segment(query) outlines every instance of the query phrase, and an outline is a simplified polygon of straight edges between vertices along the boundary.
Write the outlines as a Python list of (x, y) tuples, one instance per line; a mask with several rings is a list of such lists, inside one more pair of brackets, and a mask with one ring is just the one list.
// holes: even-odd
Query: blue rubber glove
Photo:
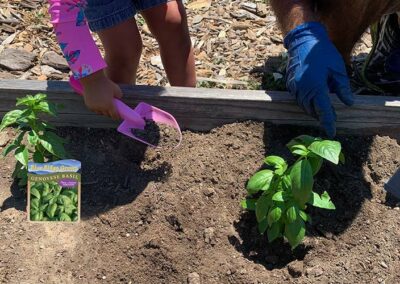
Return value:
[(284, 40), (284, 44), (288, 51), (289, 56), (287, 69), (286, 80), (287, 87), (291, 94), (295, 96), (298, 104), (310, 115), (318, 119), (321, 126), (329, 137), (334, 137), (336, 133), (336, 115), (331, 103), (329, 93), (336, 93), (340, 100), (345, 104), (349, 106), (353, 105), (354, 100), (343, 59), (329, 38), (326, 30), (324, 26), (317, 22), (309, 22), (298, 26), (293, 30), (288, 33)]

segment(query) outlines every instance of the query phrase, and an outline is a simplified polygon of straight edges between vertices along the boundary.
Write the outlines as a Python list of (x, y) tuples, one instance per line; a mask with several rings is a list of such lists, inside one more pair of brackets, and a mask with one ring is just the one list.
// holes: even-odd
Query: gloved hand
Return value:
[(354, 102), (354, 100), (343, 59), (329, 38), (326, 30), (324, 26), (317, 22), (309, 22), (298, 26), (287, 34), (284, 40), (284, 44), (288, 51), (289, 56), (286, 77), (286, 84), (291, 94), (295, 96), (299, 105), (310, 115), (318, 119), (321, 126), (329, 137), (334, 137), (336, 133), (336, 115), (331, 103), (329, 92), (335, 93), (344, 104), (351, 106)]

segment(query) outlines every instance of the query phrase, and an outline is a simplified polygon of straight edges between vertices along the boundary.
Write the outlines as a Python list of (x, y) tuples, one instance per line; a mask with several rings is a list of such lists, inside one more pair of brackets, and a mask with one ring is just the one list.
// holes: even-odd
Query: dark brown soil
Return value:
[(288, 245), (278, 242), (271, 245), (257, 233), (255, 216), (242, 210), (238, 204), (245, 195), (244, 187), (248, 178), (261, 167), (264, 154), (276, 154), (290, 157), (285, 144), (298, 134), (314, 133), (310, 130), (287, 127), (271, 127), (260, 123), (248, 122), (228, 125), (205, 134), (185, 132), (182, 147), (177, 151), (160, 151), (134, 142), (110, 130), (63, 129), (59, 132), (70, 140), (69, 151), (83, 163), (82, 188), (82, 221), (78, 224), (33, 224), (26, 221), (24, 194), (12, 186), (11, 174), (13, 165), (12, 158), (0, 161), (0, 282), (11, 283), (184, 283), (192, 283), (400, 283), (400, 213), (397, 201), (386, 195), (382, 185), (400, 166), (400, 145), (396, 140), (385, 137), (340, 137), (347, 160), (346, 165), (338, 167), (325, 165), (316, 181), (316, 191), (328, 190), (337, 208), (336, 212), (312, 209), (313, 223), (308, 226), (308, 233), (304, 244), (291, 253)]
[(138, 129), (132, 129), (132, 134), (141, 139), (157, 147), (160, 147), (166, 149), (173, 149), (178, 145), (179, 141), (179, 135), (178, 131), (174, 128), (168, 125), (160, 123), (156, 123), (155, 121), (151, 120), (145, 120), (146, 124), (144, 130)]

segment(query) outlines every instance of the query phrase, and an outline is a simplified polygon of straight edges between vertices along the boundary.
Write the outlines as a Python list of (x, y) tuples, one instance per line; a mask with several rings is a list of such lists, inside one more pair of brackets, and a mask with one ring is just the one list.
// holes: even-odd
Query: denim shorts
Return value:
[(87, 5), (84, 11), (85, 12), (85, 16), (88, 22), (90, 29), (94, 32), (102, 30), (113, 27), (121, 23), (134, 17), (138, 12), (139, 12), (168, 2), (172, 0), (87, 0)]

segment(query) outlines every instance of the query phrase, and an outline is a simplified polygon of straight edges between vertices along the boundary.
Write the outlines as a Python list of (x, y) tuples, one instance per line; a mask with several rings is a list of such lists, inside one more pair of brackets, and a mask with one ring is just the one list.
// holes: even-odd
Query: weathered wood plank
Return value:
[[(283, 124), (316, 126), (318, 122), (303, 113), (288, 93), (282, 92), (271, 92), (244, 90), (201, 89), (176, 87), (122, 86), (125, 102), (130, 105), (134, 105), (141, 101), (145, 101), (156, 106), (164, 109), (174, 115), (182, 127), (194, 130), (208, 130), (214, 127), (227, 123), (252, 119), (253, 120), (266, 121), (277, 124)], [(16, 97), (42, 92), (48, 94), (51, 101), (64, 105), (59, 117), (52, 121), (57, 125), (85, 127), (113, 127), (117, 124), (111, 120), (88, 111), (84, 105), (82, 98), (75, 94), (67, 82), (50, 81), (0, 80), (0, 116), (15, 106)], [(400, 97), (368, 96), (356, 96), (356, 105), (350, 108), (345, 106), (332, 95), (333, 104), (337, 112), (338, 119), (337, 123), (338, 129), (344, 132), (356, 134), (371, 133), (394, 133), (400, 129)]]

